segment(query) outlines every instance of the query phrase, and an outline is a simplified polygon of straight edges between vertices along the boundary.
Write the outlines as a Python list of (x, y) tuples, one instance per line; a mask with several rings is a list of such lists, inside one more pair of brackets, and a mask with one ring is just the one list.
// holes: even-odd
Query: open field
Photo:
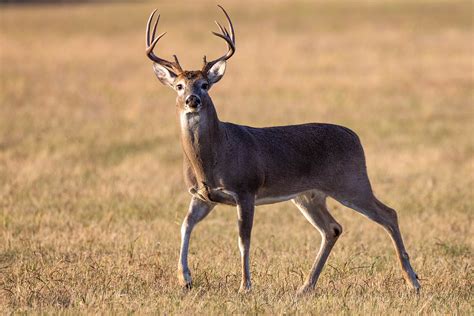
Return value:
[(298, 300), (294, 294), (309, 270), (319, 246), (320, 236), (290, 202), (257, 208), (251, 250), (253, 292), (239, 296), (240, 270), (235, 209), (219, 206), (194, 231), (191, 242), (190, 262), (195, 286), (190, 292), (181, 291), (175, 278), (179, 244), (179, 225), (185, 214), (189, 198), (182, 180), (181, 155), (173, 92), (158, 83), (144, 54), (144, 29), (149, 12), (157, 6), (162, 14), (160, 29), (169, 31), (158, 50), (162, 56), (178, 55), (185, 68), (200, 68), (202, 55), (215, 56), (224, 52), (225, 46), (210, 34), (215, 18), (223, 19), (213, 1), (164, 3), (13, 6), (0, 6), (0, 313), (11, 311), (142, 312), (210, 314), (225, 313), (403, 314), (408, 313), (473, 314), (474, 181), (473, 6), (472, 1), (221, 1), (231, 14), (237, 31), (237, 52), (228, 65), (226, 76), (211, 92), (221, 120), (256, 126), (282, 125), (316, 121), (346, 125), (358, 133), (365, 147), (369, 172), (377, 197), (397, 210), (407, 249), (423, 286), (420, 296), (412, 293), (404, 282), (389, 237), (379, 226), (331, 200), (332, 214), (345, 228), (329, 259), (314, 294)]

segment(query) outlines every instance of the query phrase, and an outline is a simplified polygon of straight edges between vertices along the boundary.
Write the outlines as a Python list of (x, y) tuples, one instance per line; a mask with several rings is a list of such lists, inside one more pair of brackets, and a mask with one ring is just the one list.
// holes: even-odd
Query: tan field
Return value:
[(331, 212), (345, 229), (322, 272), (315, 293), (299, 299), (294, 295), (313, 263), (321, 238), (290, 201), (257, 208), (252, 238), (251, 259), (253, 291), (243, 295), (237, 293), (240, 282), (240, 259), (235, 208), (219, 206), (195, 229), (191, 241), (190, 262), (195, 288), (183, 292), (176, 279), (179, 244), (179, 228), (190, 198), (182, 180), (181, 151), (174, 103), (175, 93), (158, 82), (144, 53), (145, 21), (155, 7), (163, 14), (159, 28), (168, 32), (156, 51), (168, 59), (175, 52), (186, 69), (200, 69), (204, 53), (210, 58), (225, 53), (225, 44), (211, 35), (214, 19), (224, 20), (214, 1), (166, 1), (160, 2), (0, 6), (0, 312), (40, 311), (44, 312), (196, 314), (242, 313), (247, 314), (473, 314), (474, 181), (473, 8), (472, 1), (265, 1), (220, 1), (232, 16), (237, 34), (237, 54), (229, 61), (226, 76), (210, 91), (221, 120), (255, 126), (283, 125), (310, 122), (328, 122), (348, 126), (359, 134), (366, 151), (368, 170), (377, 197), (398, 211), (400, 225), (412, 263), (421, 280), (422, 292), (416, 296), (404, 282), (390, 238), (381, 227), (334, 201), (329, 201)]

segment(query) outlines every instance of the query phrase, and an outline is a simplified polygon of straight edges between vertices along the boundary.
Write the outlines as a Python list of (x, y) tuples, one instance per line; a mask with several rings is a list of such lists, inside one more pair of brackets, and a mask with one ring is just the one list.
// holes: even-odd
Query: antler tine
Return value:
[[(155, 38), (155, 34), (157, 29), (157, 26), (159, 22), (160, 18), (160, 16), (162, 15), (158, 14), (156, 21), (153, 28), (152, 36), (153, 40)], [(155, 11), (156, 13), (156, 8)]]
[(228, 14), (225, 10), (221, 5), (218, 5), (218, 7), (222, 10), (225, 15), (227, 19), (229, 28), (231, 32), (230, 35), (231, 39), (235, 46), (235, 35), (233, 25), (230, 18)]
[(175, 60), (175, 65), (177, 68), (177, 69), (180, 73), (184, 71), (183, 70), (180, 65), (179, 61), (177, 57), (177, 55), (173, 55), (173, 56)]
[[(221, 31), (223, 35), (227, 36), (225, 37), (230, 37), (229, 33), (226, 28), (222, 26), (219, 22), (215, 21), (214, 21), (215, 23)], [(215, 35), (221, 37), (220, 33), (219, 35), (214, 32), (211, 32)], [(225, 39), (226, 41), (227, 43), (227, 39)], [(229, 49), (229, 45), (228, 43), (228, 47)]]
[(217, 62), (223, 60), (228, 60), (235, 52), (235, 35), (233, 26), (230, 17), (222, 6), (218, 5), (218, 6), (224, 13), (227, 19), (228, 23), (229, 30), (221, 25), (219, 22), (215, 21), (216, 25), (217, 25), (221, 32), (222, 33), (212, 32), (212, 34), (225, 40), (228, 46), (228, 50), (225, 55), (210, 62), (206, 62), (205, 56), (204, 59), (203, 71), (206, 72)]
[(225, 60), (229, 59), (233, 54), (235, 51), (235, 46), (234, 44), (228, 36), (220, 34), (221, 33), (212, 32), (212, 34), (225, 40), (228, 45), (228, 50), (226, 54), (214, 61), (216, 61), (216, 62), (221, 59), (225, 58)]
[(183, 71), (175, 54), (174, 56), (175, 62), (171, 62), (164, 59), (160, 58), (154, 54), (153, 50), (158, 42), (167, 32), (163, 32), (155, 38), (157, 27), (160, 18), (159, 14), (153, 26), (153, 31), (150, 39), (150, 30), (152, 21), (157, 9), (155, 9), (150, 15), (147, 23), (146, 34), (146, 55), (153, 61), (174, 71), (179, 73), (183, 72)]
[(215, 23), (224, 35), (228, 35), (228, 34), (225, 29), (218, 21), (214, 21)]
[[(157, 9), (155, 9), (150, 15), (148, 21), (147, 20), (146, 37), (146, 42), (147, 48), (150, 44), (150, 32), (149, 32), (151, 24), (153, 18), (155, 13), (156, 13)], [(155, 27), (157, 24), (156, 22)], [(159, 21), (159, 18), (158, 19)]]

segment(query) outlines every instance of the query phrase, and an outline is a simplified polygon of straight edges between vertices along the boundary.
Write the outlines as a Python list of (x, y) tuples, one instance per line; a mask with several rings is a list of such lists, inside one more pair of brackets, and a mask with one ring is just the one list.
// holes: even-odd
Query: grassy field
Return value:
[(176, 280), (180, 226), (190, 198), (182, 181), (179, 133), (174, 111), (174, 93), (159, 84), (144, 53), (144, 29), (149, 12), (157, 6), (162, 14), (161, 29), (169, 32), (158, 51), (164, 57), (176, 53), (186, 69), (199, 69), (202, 55), (215, 56), (224, 52), (225, 46), (210, 34), (214, 19), (222, 18), (213, 1), (165, 2), (67, 5), (0, 6), (0, 312), (24, 311), (121, 312), (157, 312), (163, 314), (273, 313), (356, 314), (473, 314), (474, 180), (473, 3), (469, 1), (221, 1), (233, 18), (237, 33), (237, 52), (229, 64), (225, 78), (211, 91), (221, 120), (259, 126), (314, 122), (329, 122), (348, 126), (359, 134), (366, 149), (369, 175), (378, 198), (398, 211), (402, 231), (411, 260), (423, 287), (419, 296), (412, 293), (403, 280), (389, 237), (379, 226), (331, 200), (332, 215), (344, 226), (344, 233), (335, 246), (313, 295), (297, 300), (295, 293), (314, 260), (320, 241), (320, 236), (290, 202), (257, 208), (251, 252), (254, 291), (239, 296), (240, 272), (235, 209), (220, 206), (195, 229), (191, 242), (190, 264), (196, 285), (190, 292), (181, 291)]

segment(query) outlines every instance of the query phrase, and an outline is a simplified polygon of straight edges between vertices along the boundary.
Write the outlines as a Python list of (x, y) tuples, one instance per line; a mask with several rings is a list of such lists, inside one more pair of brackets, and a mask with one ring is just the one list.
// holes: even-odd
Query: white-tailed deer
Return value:
[(233, 25), (226, 11), (220, 6), (228, 21), (228, 29), (217, 22), (220, 33), (212, 33), (226, 41), (228, 49), (225, 55), (210, 62), (204, 56), (204, 67), (197, 71), (186, 71), (182, 69), (176, 56), (172, 62), (157, 57), (152, 50), (165, 33), (155, 36), (159, 15), (151, 31), (151, 26), (156, 9), (149, 17), (146, 33), (146, 54), (153, 62), (154, 71), (159, 81), (177, 91), (176, 108), (181, 131), (181, 142), (184, 155), (184, 175), (186, 183), (192, 196), (188, 212), (181, 227), (181, 247), (178, 268), (178, 275), (181, 285), (191, 287), (191, 276), (187, 260), (190, 235), (195, 225), (207, 216), (216, 204), (232, 205), (237, 207), (242, 273), (241, 292), (251, 288), (249, 261), (249, 252), (255, 205), (274, 203), (291, 199), (311, 224), (321, 233), (322, 241), (319, 252), (304, 285), (298, 290), (301, 294), (313, 289), (332, 248), (342, 232), (342, 227), (330, 214), (326, 206), (326, 197), (331, 197), (383, 226), (393, 241), (405, 279), (417, 292), (420, 286), (404, 246), (398, 224), (396, 212), (379, 201), (373, 194), (367, 173), (363, 148), (357, 135), (348, 128), (336, 125), (315, 123), (299, 125), (259, 128), (239, 125), (220, 121), (209, 93), (210, 88), (223, 77), (227, 60), (235, 53), (235, 38)]

